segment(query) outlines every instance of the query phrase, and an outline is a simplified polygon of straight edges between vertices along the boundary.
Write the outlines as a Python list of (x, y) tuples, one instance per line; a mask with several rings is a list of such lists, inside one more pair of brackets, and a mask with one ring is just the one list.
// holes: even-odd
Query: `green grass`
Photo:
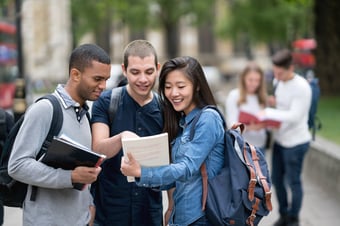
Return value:
[(322, 96), (320, 99), (318, 106), (318, 110), (317, 114), (320, 119), (321, 120), (322, 126), (321, 130), (317, 131), (316, 134), (335, 143), (340, 144), (340, 96)]

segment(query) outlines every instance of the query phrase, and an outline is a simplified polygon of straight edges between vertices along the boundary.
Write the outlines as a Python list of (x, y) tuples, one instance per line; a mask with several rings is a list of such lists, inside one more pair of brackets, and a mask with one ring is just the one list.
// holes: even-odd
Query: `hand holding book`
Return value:
[[(76, 178), (76, 181), (90, 181), (92, 177), (97, 176), (100, 170), (94, 167), (98, 167), (107, 156), (96, 153), (82, 145), (72, 140), (64, 135), (59, 138), (55, 137), (51, 143), (45, 155), (42, 157), (41, 162), (49, 166), (56, 168), (61, 168), (67, 170), (75, 170), (75, 172), (72, 172), (72, 176)], [(85, 183), (75, 183), (74, 186), (75, 189), (81, 190), (85, 187)], [(88, 167), (93, 167), (93, 169), (87, 168)]]
[[(164, 133), (156, 135), (143, 137), (139, 137), (131, 133), (129, 134), (125, 134), (122, 137), (122, 146), (124, 154), (124, 159), (121, 161), (128, 161), (125, 163), (128, 163), (130, 155), (126, 155), (129, 153), (136, 159), (141, 166), (157, 166), (168, 165), (170, 161), (169, 160), (169, 151), (168, 134)], [(127, 177), (129, 182), (133, 182), (135, 178), (131, 177)]]

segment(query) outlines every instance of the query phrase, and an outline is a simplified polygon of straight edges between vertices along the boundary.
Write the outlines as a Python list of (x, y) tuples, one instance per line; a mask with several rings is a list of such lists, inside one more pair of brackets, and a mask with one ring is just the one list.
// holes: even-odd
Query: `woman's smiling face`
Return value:
[(166, 78), (164, 90), (164, 93), (166, 97), (172, 105), (174, 109), (178, 112), (179, 112), (183, 111), (187, 116), (196, 106), (196, 105), (193, 101), (193, 84), (187, 77), (182, 70), (176, 70), (169, 72)]

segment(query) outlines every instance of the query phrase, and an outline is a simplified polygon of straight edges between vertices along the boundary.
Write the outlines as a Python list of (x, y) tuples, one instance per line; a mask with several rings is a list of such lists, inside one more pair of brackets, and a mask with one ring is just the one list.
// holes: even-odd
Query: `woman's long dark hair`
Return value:
[(209, 86), (202, 68), (199, 62), (195, 58), (187, 56), (179, 57), (169, 60), (164, 63), (160, 72), (159, 81), (159, 92), (161, 99), (164, 115), (164, 127), (163, 131), (168, 133), (170, 142), (175, 139), (178, 133), (180, 116), (181, 117), (183, 112), (176, 112), (169, 100), (165, 96), (165, 87), (166, 79), (168, 74), (173, 71), (178, 70), (182, 71), (192, 83), (194, 92), (193, 96), (193, 100), (197, 107), (201, 108), (207, 105), (215, 105), (216, 107), (216, 102)]

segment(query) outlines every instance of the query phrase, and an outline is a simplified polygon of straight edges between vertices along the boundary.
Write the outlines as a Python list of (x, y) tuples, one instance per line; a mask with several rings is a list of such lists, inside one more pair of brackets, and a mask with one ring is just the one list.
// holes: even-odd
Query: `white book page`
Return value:
[[(124, 137), (122, 140), (122, 146), (124, 154), (124, 158), (128, 158), (126, 153), (131, 153), (141, 166), (157, 166), (168, 165), (170, 161), (169, 160), (168, 134), (166, 133), (156, 135), (143, 137), (129, 137), (131, 138)], [(128, 181), (130, 182), (134, 181), (134, 178), (128, 177)]]

